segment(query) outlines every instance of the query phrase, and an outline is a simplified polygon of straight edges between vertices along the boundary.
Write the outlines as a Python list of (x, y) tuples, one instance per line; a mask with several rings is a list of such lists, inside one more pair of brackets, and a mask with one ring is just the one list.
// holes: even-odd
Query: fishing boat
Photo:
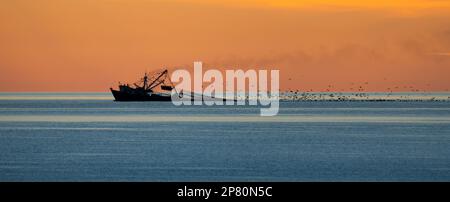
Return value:
[[(224, 98), (217, 98), (209, 96), (205, 96), (201, 94), (197, 94), (192, 92), (183, 92), (183, 89), (178, 93), (174, 86), (169, 77), (169, 73), (167, 69), (162, 69), (149, 74), (145, 73), (143, 77), (139, 81), (132, 84), (133, 85), (125, 84), (119, 84), (118, 90), (111, 88), (109, 88), (116, 101), (172, 101), (172, 90), (174, 90), (175, 96), (177, 96), (181, 99), (194, 101), (195, 100), (210, 100), (214, 101), (218, 100), (225, 101), (227, 100)], [(235, 102), (237, 100), (231, 99)]]
[(111, 88), (110, 89), (116, 101), (171, 101), (171, 92), (174, 86), (168, 77), (168, 69), (164, 69), (155, 72), (152, 74), (145, 73), (143, 77), (137, 82), (132, 84), (131, 86), (128, 84), (119, 84), (118, 90)]

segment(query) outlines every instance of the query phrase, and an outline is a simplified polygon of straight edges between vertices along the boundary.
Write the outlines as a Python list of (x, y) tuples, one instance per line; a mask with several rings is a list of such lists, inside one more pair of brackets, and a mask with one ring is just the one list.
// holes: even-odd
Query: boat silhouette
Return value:
[(169, 77), (169, 73), (167, 69), (162, 69), (164, 70), (159, 70), (151, 74), (145, 73), (143, 77), (139, 81), (132, 84), (132, 87), (128, 84), (119, 84), (118, 90), (111, 88), (109, 88), (116, 101), (172, 101), (172, 91), (174, 91), (174, 96), (192, 101), (197, 100), (219, 100), (226, 101), (226, 98), (218, 98), (206, 96), (190, 92), (177, 91), (174, 86)]

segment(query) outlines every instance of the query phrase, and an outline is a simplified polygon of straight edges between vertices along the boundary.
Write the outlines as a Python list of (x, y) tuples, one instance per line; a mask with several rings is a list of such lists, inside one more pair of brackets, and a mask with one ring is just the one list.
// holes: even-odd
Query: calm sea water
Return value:
[(3, 93), (0, 97), (0, 181), (450, 181), (450, 101), (400, 102), (332, 102), (322, 101), (282, 102), (279, 117), (259, 117), (259, 108), (254, 106), (217, 106), (213, 107), (197, 106), (174, 107), (171, 103), (155, 102), (140, 102), (126, 103), (114, 102), (109, 94), (82, 93), (52, 94), (25, 94)]

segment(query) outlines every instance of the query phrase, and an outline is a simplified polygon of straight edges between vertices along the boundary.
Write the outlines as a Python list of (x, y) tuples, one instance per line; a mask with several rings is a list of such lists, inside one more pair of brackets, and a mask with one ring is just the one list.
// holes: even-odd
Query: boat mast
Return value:
[(143, 83), (143, 88), (146, 89), (147, 89), (147, 83), (148, 77), (146, 72), (143, 79), (144, 85)]

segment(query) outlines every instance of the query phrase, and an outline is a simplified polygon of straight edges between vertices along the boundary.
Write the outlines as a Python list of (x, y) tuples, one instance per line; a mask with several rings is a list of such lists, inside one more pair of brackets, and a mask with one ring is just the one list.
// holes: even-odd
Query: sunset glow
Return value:
[(305, 0), (301, 1), (275, 0), (214, 1), (198, 0), (175, 0), (167, 1), (137, 0), (13, 0), (0, 0), (0, 91), (107, 91), (119, 81), (133, 82), (144, 72), (166, 67), (170, 69), (193, 67), (193, 61), (203, 61), (206, 68), (253, 68), (280, 69), (280, 90), (345, 91), (355, 91), (361, 87), (366, 91), (449, 91), (450, 85), (450, 0), (369, 0), (365, 1), (349, 0)]

